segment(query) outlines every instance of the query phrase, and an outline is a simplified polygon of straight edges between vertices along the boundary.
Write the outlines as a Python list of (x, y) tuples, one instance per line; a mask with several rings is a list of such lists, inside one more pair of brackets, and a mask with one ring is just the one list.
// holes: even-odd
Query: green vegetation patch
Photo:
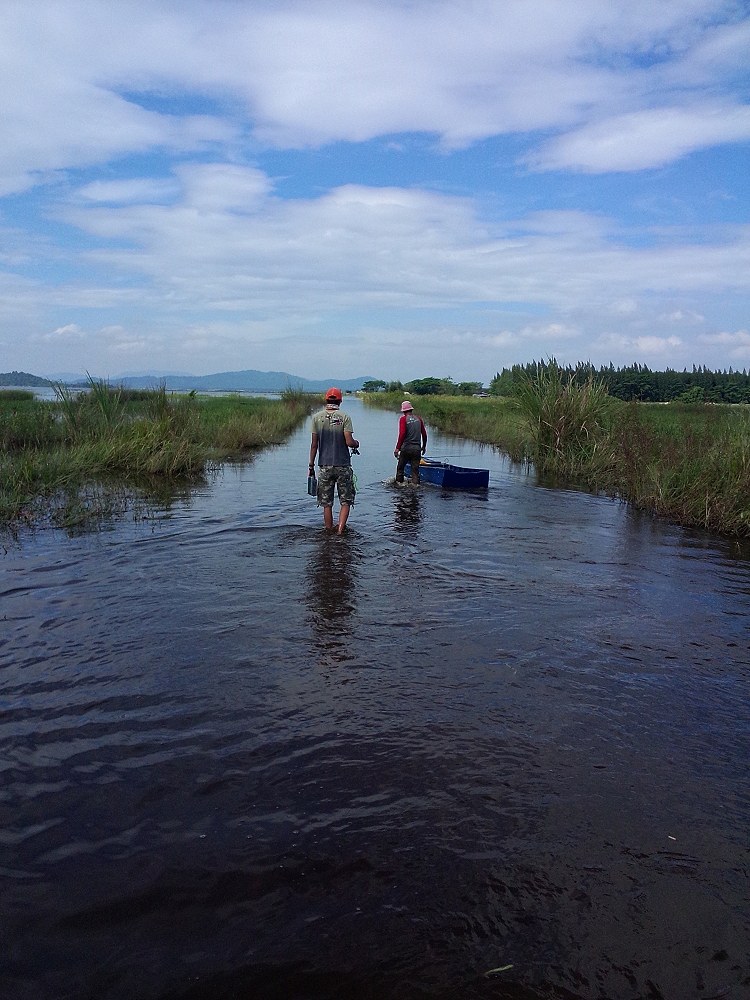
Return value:
[(0, 525), (10, 529), (21, 524), (37, 525), (46, 522), (69, 524), (76, 520), (76, 510), (84, 520), (96, 513), (121, 509), (126, 497), (153, 491), (157, 482), (171, 486), (203, 480), (212, 463), (245, 459), (260, 448), (282, 442), (304, 420), (313, 405), (310, 397), (292, 393), (279, 400), (239, 397), (200, 398), (193, 394), (174, 396), (163, 389), (134, 392), (92, 380), (88, 391), (75, 393), (62, 386), (56, 387), (56, 401), (0, 396)]

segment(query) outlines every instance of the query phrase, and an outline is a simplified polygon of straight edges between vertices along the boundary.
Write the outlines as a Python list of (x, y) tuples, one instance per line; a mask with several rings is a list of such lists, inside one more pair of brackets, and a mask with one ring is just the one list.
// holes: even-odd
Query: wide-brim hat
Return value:
[(406, 400), (401, 403), (401, 412), (405, 412), (413, 410), (413, 406), (410, 401)]

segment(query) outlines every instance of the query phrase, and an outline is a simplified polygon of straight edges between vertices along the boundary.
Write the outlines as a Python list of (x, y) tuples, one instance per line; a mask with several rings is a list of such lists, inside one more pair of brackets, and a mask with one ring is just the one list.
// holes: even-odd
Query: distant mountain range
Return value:
[[(366, 381), (373, 380), (373, 376), (366, 375), (355, 379), (335, 379), (317, 380), (307, 379), (284, 372), (249, 370), (241, 370), (201, 376), (185, 375), (139, 376), (126, 376), (107, 379), (111, 384), (134, 388), (153, 388), (162, 385), (171, 390), (271, 392), (281, 392), (289, 388), (311, 393), (322, 392), (331, 385), (336, 385), (344, 391), (358, 391)], [(0, 373), (0, 386), (51, 386), (53, 381), (23, 372)], [(67, 384), (76, 386), (88, 384), (84, 375), (74, 379), (66, 379)]]

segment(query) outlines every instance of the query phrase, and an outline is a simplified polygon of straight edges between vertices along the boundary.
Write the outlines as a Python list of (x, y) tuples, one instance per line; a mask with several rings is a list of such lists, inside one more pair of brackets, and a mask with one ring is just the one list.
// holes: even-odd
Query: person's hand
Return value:
[(398, 459), (399, 455), (400, 454), (398, 449), (394, 449), (394, 457)]

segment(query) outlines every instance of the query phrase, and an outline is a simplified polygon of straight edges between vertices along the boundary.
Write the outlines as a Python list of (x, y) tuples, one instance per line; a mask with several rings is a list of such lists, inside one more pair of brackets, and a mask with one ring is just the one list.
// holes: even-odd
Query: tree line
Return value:
[(613, 364), (597, 368), (589, 363), (561, 366), (552, 359), (548, 362), (536, 362), (504, 368), (491, 380), (489, 394), (503, 396), (512, 395), (519, 380), (554, 365), (566, 376), (581, 384), (593, 379), (603, 384), (610, 396), (627, 401), (701, 403), (750, 403), (750, 372), (733, 370), (713, 371), (704, 366), (693, 366), (692, 371), (685, 369), (679, 371), (668, 368), (664, 371), (654, 371), (642, 363), (617, 368)]
[(432, 395), (471, 396), (484, 392), (482, 382), (466, 381), (456, 383), (450, 378), (425, 377), (408, 382), (394, 381), (388, 382), (376, 379), (365, 381), (362, 386), (362, 391), (366, 393), (384, 392), (407, 392), (417, 395)]
[(747, 370), (737, 371), (733, 370), (713, 371), (704, 366), (693, 366), (692, 371), (668, 369), (664, 371), (656, 371), (643, 364), (634, 364), (624, 367), (606, 366), (596, 367), (590, 363), (562, 366), (553, 359), (547, 361), (533, 362), (523, 365), (517, 364), (496, 373), (487, 390), (480, 382), (465, 381), (456, 383), (450, 378), (426, 377), (404, 383), (400, 381), (369, 380), (363, 384), (363, 392), (408, 392), (415, 395), (473, 396), (486, 393), (493, 396), (510, 396), (515, 394), (518, 384), (525, 378), (553, 367), (563, 375), (582, 385), (592, 379), (602, 384), (610, 396), (627, 401), (701, 403), (750, 403), (750, 374)]

